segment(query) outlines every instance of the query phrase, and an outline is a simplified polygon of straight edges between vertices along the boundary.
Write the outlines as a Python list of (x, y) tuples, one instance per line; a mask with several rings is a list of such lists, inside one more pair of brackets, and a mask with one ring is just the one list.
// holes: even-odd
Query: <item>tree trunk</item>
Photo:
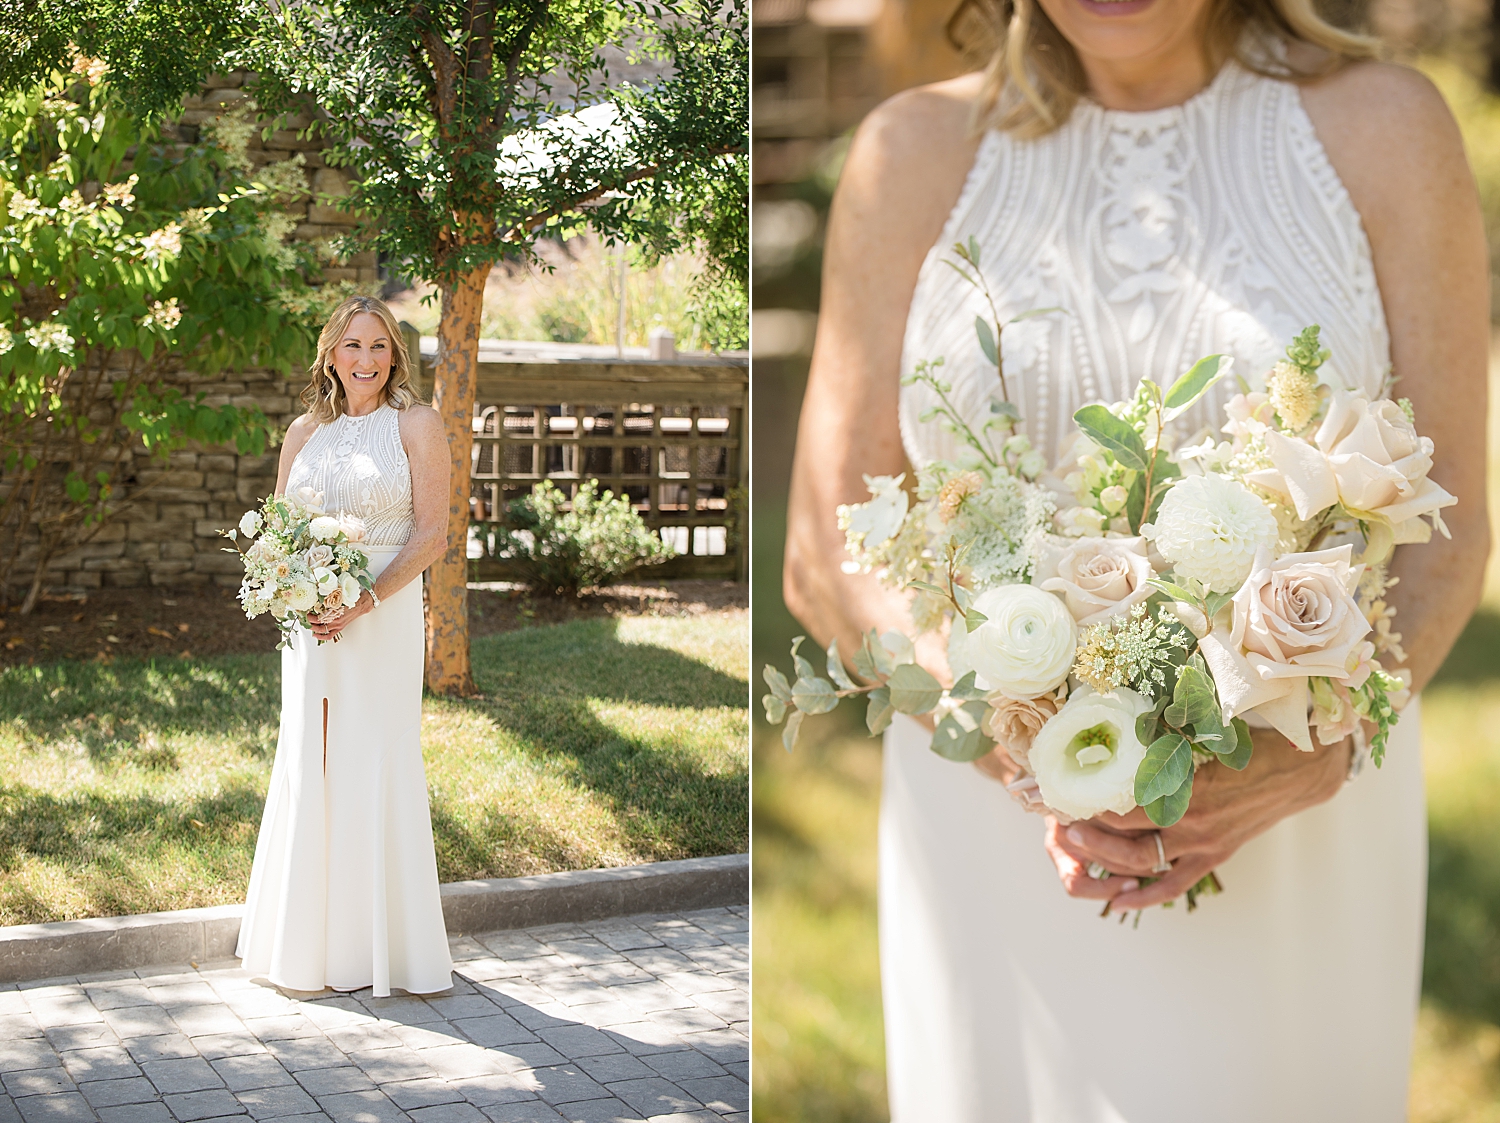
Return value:
[(466, 695), (475, 693), (470, 667), (467, 604), (467, 545), (470, 516), (472, 421), (476, 390), (477, 360), (484, 288), (491, 266), (487, 263), (441, 286), (441, 315), (433, 387), (433, 405), (442, 416), (450, 454), (448, 549), (428, 570), (426, 630), (427, 652), (426, 680), (428, 688), (437, 694)]

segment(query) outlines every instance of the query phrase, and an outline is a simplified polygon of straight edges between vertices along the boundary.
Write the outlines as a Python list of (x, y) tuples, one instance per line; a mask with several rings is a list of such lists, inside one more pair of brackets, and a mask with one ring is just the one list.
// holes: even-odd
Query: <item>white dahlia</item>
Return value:
[(1274, 548), (1280, 531), (1273, 513), (1246, 486), (1221, 476), (1206, 475), (1183, 478), (1166, 494), (1154, 523), (1142, 527), (1142, 533), (1153, 540), (1158, 553), (1171, 564), (1178, 579), (1197, 579), (1214, 592), (1235, 592), (1248, 576), (1258, 547)]

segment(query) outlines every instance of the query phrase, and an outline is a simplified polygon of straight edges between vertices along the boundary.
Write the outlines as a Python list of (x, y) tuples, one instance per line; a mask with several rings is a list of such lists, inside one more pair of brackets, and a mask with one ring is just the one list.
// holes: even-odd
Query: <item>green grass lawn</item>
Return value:
[[(597, 618), (482, 637), (473, 642), (474, 675), (483, 697), (463, 701), (429, 698), (424, 703), (423, 744), (442, 881), (742, 852), (748, 839), (746, 612), (729, 610), (688, 617)], [(272, 654), (192, 660), (56, 664), (0, 669), (0, 925), (218, 904), (242, 900), (276, 741), (279, 704), (279, 655)]]

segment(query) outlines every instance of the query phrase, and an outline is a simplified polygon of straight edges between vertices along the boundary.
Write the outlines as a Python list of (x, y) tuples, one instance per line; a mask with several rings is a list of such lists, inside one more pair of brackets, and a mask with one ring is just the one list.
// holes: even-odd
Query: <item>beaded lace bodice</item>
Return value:
[[(1294, 85), (1250, 73), (1230, 62), (1204, 90), (1180, 106), (1149, 112), (1116, 112), (1083, 101), (1063, 127), (1036, 141), (988, 132), (943, 232), (922, 266), (912, 301), (903, 346), (902, 373), (909, 374), (918, 360), (945, 359), (938, 375), (953, 386), (953, 402), (971, 423), (983, 420), (1000, 383), (975, 340), (974, 317), (987, 312), (983, 297), (943, 262), (954, 243), (977, 239), (982, 267), (1002, 320), (1051, 305), (1065, 310), (1015, 323), (1002, 334), (1006, 382), (1033, 439), (1052, 461), (1079, 405), (1128, 397), (1143, 374), (1166, 386), (1205, 354), (1234, 355), (1234, 372), (1257, 386), (1298, 330), (1317, 322), (1334, 357), (1322, 370), (1328, 382), (1378, 395), (1389, 370), (1389, 337), (1366, 234), (1348, 195), (1314, 132)], [(901, 392), (900, 423), (908, 455), (916, 466), (955, 454), (954, 439), (938, 425), (917, 420), (936, 398), (920, 384)], [(1182, 437), (1222, 423), (1222, 402), (1235, 391), (1230, 378), (1178, 423)]]
[(330, 514), (350, 514), (364, 521), (368, 546), (398, 546), (407, 543), (415, 524), (409, 463), (400, 438), (398, 410), (384, 404), (362, 418), (343, 415), (328, 423), (320, 424), (297, 455), (290, 470), (287, 488), (289, 495), (307, 486), (323, 494), (323, 505)]

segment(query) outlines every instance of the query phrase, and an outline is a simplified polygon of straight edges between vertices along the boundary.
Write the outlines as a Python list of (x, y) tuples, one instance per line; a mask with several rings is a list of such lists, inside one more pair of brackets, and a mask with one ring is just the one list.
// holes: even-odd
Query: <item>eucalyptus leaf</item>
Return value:
[(783, 729), (782, 739), (785, 749), (790, 753), (794, 748), (797, 740), (800, 727), (806, 715), (799, 709), (789, 714)]
[(1148, 818), (1159, 828), (1169, 827), (1176, 824), (1183, 816), (1188, 808), (1192, 790), (1192, 773), (1190, 769), (1188, 777), (1174, 793), (1160, 798), (1143, 806)]
[(820, 714), (829, 712), (836, 708), (839, 700), (832, 684), (823, 678), (811, 677), (799, 677), (793, 685), (793, 702), (799, 710), (809, 714)]
[(988, 705), (981, 701), (969, 701), (942, 719), (936, 727), (931, 745), (932, 751), (945, 759), (956, 762), (970, 762), (990, 752), (991, 743), (982, 732), (981, 723)]
[(960, 612), (967, 612), (974, 599), (973, 594), (968, 588), (960, 584), (954, 584), (952, 588), (953, 600)]
[(1164, 419), (1170, 421), (1187, 409), (1221, 378), (1228, 374), (1233, 365), (1233, 357), (1221, 355), (1210, 355), (1198, 361), (1167, 390), (1164, 399), (1167, 415)]
[(1136, 720), (1136, 736), (1138, 741), (1149, 746), (1161, 735), (1160, 726), (1161, 714), (1160, 710), (1153, 710), (1139, 715)]
[(1163, 719), (1168, 725), (1179, 728), (1188, 724), (1185, 707), (1173, 702), (1167, 705), (1163, 713)]
[(1146, 467), (1148, 454), (1141, 436), (1131, 424), (1114, 416), (1104, 405), (1092, 404), (1081, 408), (1074, 413), (1074, 420), (1082, 432), (1102, 447), (1111, 452), (1118, 463), (1127, 468), (1143, 471)]
[(981, 349), (990, 363), (998, 365), (998, 357), (997, 340), (990, 323), (981, 316), (975, 315), (975, 330)]
[(1237, 737), (1233, 750), (1221, 753), (1218, 758), (1220, 762), (1237, 771), (1243, 770), (1248, 764), (1251, 758), (1253, 747), (1251, 733), (1247, 723), (1243, 719), (1233, 718), (1230, 726)]
[(964, 619), (967, 632), (972, 633), (984, 624), (988, 622), (988, 617), (981, 613), (976, 609), (970, 607), (965, 614)]
[(791, 649), (796, 674), (799, 679), (812, 679), (817, 677), (816, 671), (808, 660), (799, 654), (799, 648), (805, 640), (806, 636), (797, 636), (792, 640)]
[(763, 678), (776, 697), (784, 703), (790, 703), (792, 699), (792, 692), (791, 685), (783, 674), (773, 665), (767, 664), (763, 670)]
[(827, 667), (829, 676), (841, 690), (857, 690), (858, 686), (849, 675), (839, 655), (836, 637), (830, 644), (827, 650)]
[(1060, 306), (1051, 306), (1026, 310), (1012, 317), (1006, 321), (1007, 325), (1039, 316), (1066, 311)]
[(765, 709), (767, 721), (771, 724), (779, 724), (785, 717), (788, 704), (774, 694), (767, 694), (762, 697), (762, 702)]
[(896, 711), (891, 704), (889, 688), (881, 687), (869, 693), (866, 715), (866, 725), (871, 735), (879, 735), (889, 726)]
[(890, 691), (890, 700), (895, 709), (902, 713), (913, 715), (929, 712), (938, 704), (942, 694), (941, 685), (931, 674), (917, 664), (910, 663), (897, 666), (889, 678), (887, 685)]
[(912, 580), (907, 583), (906, 587), (910, 589), (916, 589), (936, 595), (947, 599), (950, 595), (948, 590), (934, 584), (928, 582), (916, 580)]
[(962, 701), (983, 700), (986, 696), (986, 691), (979, 689), (976, 684), (977, 672), (971, 671), (960, 678), (949, 691), (950, 698)]
[(1134, 791), (1136, 802), (1143, 806), (1177, 791), (1192, 772), (1193, 764), (1191, 743), (1178, 733), (1168, 733), (1151, 743), (1136, 773)]
[(861, 651), (856, 657), (856, 665), (862, 675), (871, 679), (881, 679), (892, 673), (895, 665), (893, 658), (885, 647), (876, 631), (872, 628), (863, 636)]
[(991, 412), (996, 415), (1005, 417), (1015, 422), (1019, 422), (1021, 418), (1019, 407), (1009, 401), (991, 401)]
[(974, 235), (970, 235), (967, 242), (967, 259), (977, 268), (980, 263), (981, 248), (980, 244)]
[(1175, 601), (1196, 605), (1199, 600), (1191, 591), (1165, 578), (1154, 577), (1148, 580), (1148, 585), (1166, 595)]

